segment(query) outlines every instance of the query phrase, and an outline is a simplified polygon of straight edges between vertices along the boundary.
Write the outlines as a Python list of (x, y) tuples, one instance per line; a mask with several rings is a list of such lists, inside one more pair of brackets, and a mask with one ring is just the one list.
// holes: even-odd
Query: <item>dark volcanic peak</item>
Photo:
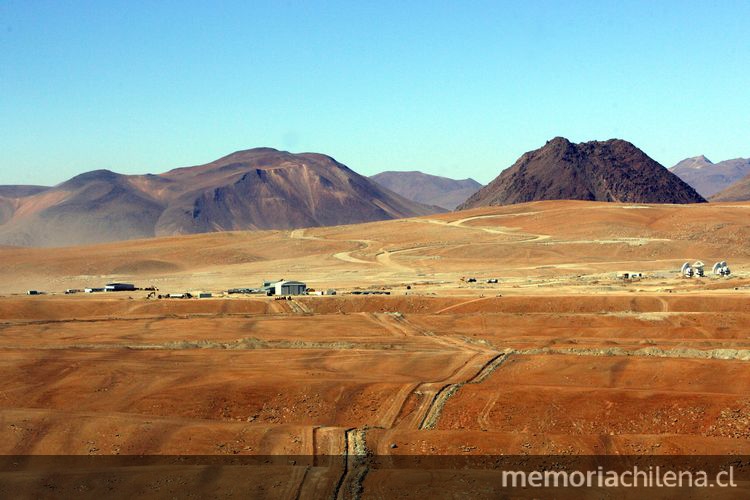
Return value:
[(421, 203), (439, 206), (449, 210), (453, 209), (483, 186), (473, 179), (457, 180), (423, 173), (418, 171), (386, 171), (370, 177), (379, 184), (411, 200)]
[(750, 174), (750, 159), (740, 158), (722, 161), (714, 164), (704, 156), (684, 159), (669, 170), (694, 188), (704, 197), (710, 197), (730, 187)]
[(618, 139), (575, 144), (562, 137), (555, 137), (539, 149), (525, 153), (510, 167), (489, 184), (477, 192), (457, 209), (464, 209), (492, 205), (504, 205), (543, 200), (561, 200), (565, 199), (638, 203), (696, 203), (705, 201), (696, 191), (629, 142)]
[(249, 229), (277, 229), (358, 223), (430, 214), (443, 210), (410, 201), (360, 175), (328, 156), (314, 153), (294, 154), (269, 148), (257, 148), (236, 152), (204, 165), (175, 169), (160, 175), (123, 175), (105, 170), (84, 173), (58, 185), (16, 201), (0, 195), (0, 244), (32, 246), (73, 245), (166, 235)]

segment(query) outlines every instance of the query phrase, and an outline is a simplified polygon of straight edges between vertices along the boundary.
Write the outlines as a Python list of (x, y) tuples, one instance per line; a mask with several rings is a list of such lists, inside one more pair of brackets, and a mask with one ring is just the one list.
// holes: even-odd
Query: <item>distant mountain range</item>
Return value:
[(457, 180), (423, 173), (418, 171), (387, 171), (369, 177), (380, 185), (397, 193), (406, 198), (423, 204), (439, 206), (448, 210), (452, 210), (481, 188), (482, 184), (472, 179)]
[(55, 246), (85, 244), (146, 237), (248, 229), (278, 229), (358, 223), (430, 214), (445, 210), (411, 201), (358, 174), (329, 156), (313, 153), (294, 154), (269, 148), (259, 148), (233, 153), (208, 164), (177, 169), (158, 175), (122, 175), (106, 170), (87, 172), (51, 188), (35, 186), (0, 186), (0, 244), (27, 246)]
[(733, 159), (714, 164), (704, 156), (685, 159), (668, 170), (627, 141), (616, 139), (575, 144), (558, 136), (540, 148), (526, 153), (485, 187), (472, 179), (457, 180), (416, 172), (383, 172), (367, 179), (327, 155), (312, 153), (295, 154), (270, 148), (259, 148), (236, 152), (207, 164), (175, 169), (162, 174), (122, 175), (104, 169), (84, 173), (53, 187), (37, 186), (0, 186), (0, 245), (37, 246), (60, 246), (97, 243), (129, 239), (232, 230), (279, 229), (349, 224), (432, 214), (449, 210), (537, 201), (566, 199), (636, 203), (705, 203), (704, 195), (715, 201), (750, 201), (750, 159)]
[(715, 163), (702, 155), (683, 160), (670, 168), (670, 171), (692, 186), (701, 195), (708, 198), (728, 188), (733, 184), (750, 175), (750, 159), (738, 158)]
[(556, 200), (565, 199), (638, 203), (698, 203), (707, 201), (691, 187), (629, 142), (617, 139), (574, 144), (562, 137), (556, 137), (537, 150), (525, 153), (509, 168), (503, 171), (496, 179), (473, 195), (457, 209), (464, 209), (492, 205), (504, 205), (542, 200)]

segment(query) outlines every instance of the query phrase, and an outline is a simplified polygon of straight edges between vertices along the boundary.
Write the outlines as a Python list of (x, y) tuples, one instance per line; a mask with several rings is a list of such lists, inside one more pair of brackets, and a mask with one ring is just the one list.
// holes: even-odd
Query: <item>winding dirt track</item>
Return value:
[[(495, 234), (514, 237), (514, 239), (502, 243), (509, 244), (537, 242), (549, 239), (550, 235), (538, 234), (531, 234), (519, 232), (518, 228), (489, 227), (479, 226), (470, 226), (465, 224), (475, 220), (503, 218), (513, 216), (508, 214), (500, 215), (483, 215), (467, 217), (452, 221), (447, 221), (432, 219), (413, 219), (416, 221), (449, 226)], [(527, 213), (514, 215), (529, 215)]]

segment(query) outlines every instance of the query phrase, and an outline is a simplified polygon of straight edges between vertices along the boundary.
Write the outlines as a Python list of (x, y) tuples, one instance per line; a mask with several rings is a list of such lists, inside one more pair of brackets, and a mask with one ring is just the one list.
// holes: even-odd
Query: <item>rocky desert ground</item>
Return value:
[[(23, 491), (31, 497), (67, 493), (93, 497), (103, 494), (157, 496), (185, 486), (217, 496), (245, 493), (272, 498), (385, 497), (420, 482), (415, 494), (442, 494), (450, 473), (429, 467), (407, 476), (402, 469), (372, 466), (371, 459), (442, 455), (453, 457), (543, 456), (750, 455), (750, 203), (647, 205), (572, 202), (540, 202), (357, 225), (278, 231), (216, 233), (63, 248), (0, 248), (0, 441), (2, 494)], [(257, 287), (264, 279), (299, 279), (315, 290), (337, 289), (336, 296), (271, 297), (221, 294), (230, 287)], [(64, 289), (98, 286), (115, 280), (157, 287), (161, 294), (203, 290), (214, 293), (207, 299), (154, 299), (146, 291), (64, 295)], [(127, 469), (87, 461), (89, 456), (173, 457)], [(489, 498), (500, 493), (477, 478), (490, 473), (483, 468), (451, 492)], [(707, 263), (707, 277), (687, 279), (678, 275), (681, 263), (698, 260)], [(731, 277), (710, 276), (710, 266), (721, 259), (730, 263)], [(259, 456), (265, 466), (248, 473), (240, 460)], [(49, 456), (61, 456), (80, 467), (48, 466)], [(643, 272), (641, 280), (618, 280), (619, 271)], [(206, 462), (206, 456), (238, 459), (218, 467)], [(178, 461), (183, 455), (204, 457), (196, 463)], [(45, 290), (44, 296), (25, 296), (27, 289)], [(387, 295), (351, 294), (365, 291), (391, 292)]]

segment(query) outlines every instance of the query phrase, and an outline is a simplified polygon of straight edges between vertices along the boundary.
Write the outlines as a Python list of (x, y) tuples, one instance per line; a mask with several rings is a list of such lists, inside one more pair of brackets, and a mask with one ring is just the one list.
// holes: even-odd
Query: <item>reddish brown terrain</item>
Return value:
[[(42, 465), (19, 474), (11, 464), (0, 470), (0, 493), (7, 495), (21, 487), (32, 496), (82, 492), (92, 497), (124, 486), (131, 493), (155, 496), (188, 487), (212, 495), (250, 494), (263, 497), (390, 496), (405, 489), (438, 497), (449, 482), (455, 494), (492, 497), (503, 491), (481, 489), (493, 471), (480, 468), (457, 483), (439, 466), (379, 467), (371, 460), (418, 455), (474, 456), (750, 454), (750, 253), (749, 204), (637, 205), (567, 201), (524, 204), (357, 225), (307, 229), (218, 233), (54, 249), (0, 248), (0, 434), (0, 453), (14, 455), (189, 455), (281, 457), (253, 470), (180, 462), (111, 470), (60, 467), (51, 476)], [(263, 278), (301, 279), (316, 290), (336, 288), (339, 295), (289, 299), (220, 293), (230, 287), (256, 287)], [(208, 290), (216, 295), (207, 299), (148, 299), (146, 291), (62, 296), (63, 289), (99, 285), (112, 280), (159, 286), (159, 293)], [(680, 278), (678, 270), (683, 261), (729, 261), (731, 277)], [(614, 275), (620, 270), (644, 272), (641, 281), (622, 281)], [(390, 295), (352, 295), (352, 291), (390, 291)], [(42, 296), (21, 295), (26, 288), (48, 291)], [(360, 457), (343, 468), (342, 456)], [(517, 495), (535, 497), (530, 489)]]
[(641, 203), (700, 203), (706, 201), (694, 189), (632, 144), (623, 140), (615, 139), (574, 144), (562, 137), (556, 137), (540, 148), (526, 153), (488, 185), (478, 191), (457, 208), (458, 210), (497, 205), (505, 205), (545, 200), (578, 200)]

